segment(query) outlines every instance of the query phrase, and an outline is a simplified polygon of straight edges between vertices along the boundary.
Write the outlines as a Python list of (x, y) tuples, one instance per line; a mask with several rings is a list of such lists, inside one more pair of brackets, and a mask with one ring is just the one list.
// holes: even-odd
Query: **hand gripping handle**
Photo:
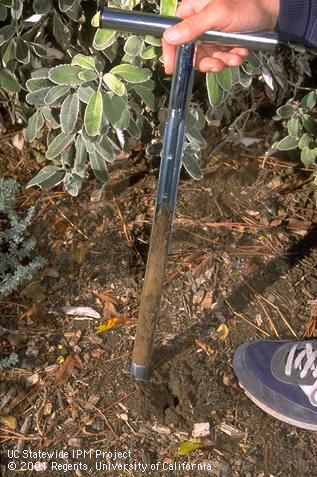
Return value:
[[(100, 20), (100, 27), (114, 30), (142, 35), (151, 35), (161, 37), (166, 29), (180, 22), (180, 18), (169, 16), (164, 16), (136, 11), (116, 9), (114, 8), (105, 8), (101, 11)], [(274, 32), (248, 32), (240, 33), (216, 31), (209, 31), (197, 39), (214, 43), (232, 46), (239, 46), (260, 51), (274, 51), (278, 45), (278, 35)]]

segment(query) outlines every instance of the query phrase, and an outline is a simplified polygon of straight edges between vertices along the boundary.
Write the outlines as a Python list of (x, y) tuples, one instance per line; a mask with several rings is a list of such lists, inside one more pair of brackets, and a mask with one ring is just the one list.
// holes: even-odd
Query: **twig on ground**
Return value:
[(291, 326), (282, 313), (279, 308), (268, 300), (262, 295), (257, 292), (254, 289), (247, 281), (242, 278), (243, 281), (248, 288), (256, 295), (257, 295), (272, 307), (276, 310), (282, 319), (282, 320), (286, 326), (297, 340), (299, 339), (298, 336)]
[(48, 198), (49, 201), (63, 218), (65, 220), (76, 230), (77, 230), (79, 234), (83, 236), (86, 240), (89, 240), (88, 236), (78, 227), (65, 215), (55, 203), (49, 195)]
[(232, 313), (243, 321), (244, 321), (248, 324), (268, 337), (271, 337), (271, 335), (267, 332), (262, 329), (250, 321), (241, 314), (236, 312), (225, 298), (224, 301), (227, 305)]

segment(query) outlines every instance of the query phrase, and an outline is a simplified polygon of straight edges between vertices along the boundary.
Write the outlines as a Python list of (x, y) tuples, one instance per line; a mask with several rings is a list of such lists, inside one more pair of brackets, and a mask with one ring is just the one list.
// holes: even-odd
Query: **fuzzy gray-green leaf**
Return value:
[(73, 172), (79, 175), (84, 178), (85, 176), (85, 168), (87, 156), (87, 152), (85, 142), (83, 139), (82, 135), (78, 135), (78, 136), (75, 143), (75, 149), (76, 151), (74, 164), (73, 168)]
[(297, 138), (300, 136), (301, 130), (301, 124), (299, 118), (297, 118), (293, 116), (288, 122), (287, 124), (288, 130), (289, 135), (293, 136)]
[(86, 83), (91, 81), (95, 81), (96, 80), (98, 76), (96, 72), (92, 70), (87, 69), (80, 72), (79, 72), (78, 76), (82, 83)]
[(103, 183), (108, 182), (109, 178), (108, 172), (105, 160), (98, 153), (94, 152), (89, 154), (89, 158), (92, 170), (93, 170), (94, 174), (99, 181)]
[(104, 136), (100, 142), (101, 143), (96, 143), (95, 148), (99, 155), (106, 161), (111, 163), (112, 162), (116, 159), (116, 155), (114, 150), (111, 144), (105, 136)]
[(24, 137), (27, 142), (32, 142), (36, 137), (39, 130), (43, 127), (44, 123), (44, 119), (42, 114), (40, 111), (36, 111), (29, 119), (27, 127), (25, 131)]
[(21, 89), (21, 88), (18, 82), (15, 77), (12, 73), (4, 69), (0, 69), (0, 87), (1, 87), (7, 91), (13, 93), (18, 93)]
[(79, 79), (78, 74), (83, 70), (79, 66), (71, 65), (59, 65), (49, 70), (49, 79), (54, 83), (60, 85), (77, 85), (82, 83), (82, 80)]
[(301, 153), (301, 159), (304, 164), (306, 168), (310, 168), (310, 167), (315, 165), (315, 161), (317, 157), (317, 147), (310, 149), (312, 148), (306, 147), (308, 148), (304, 148)]
[(137, 66), (129, 64), (122, 64), (114, 67), (110, 72), (112, 74), (120, 77), (130, 83), (142, 83), (148, 80), (151, 76), (151, 71), (148, 69), (143, 69)]
[(29, 93), (26, 96), (26, 100), (29, 104), (36, 105), (43, 105), (45, 104), (44, 100), (46, 96), (46, 95), (51, 88), (49, 87), (45, 87), (45, 88)]
[(60, 155), (65, 148), (72, 142), (74, 138), (74, 134), (68, 134), (60, 133), (49, 145), (49, 146), (47, 150), (46, 156), (48, 159), (52, 159)]
[(30, 50), (28, 46), (25, 41), (24, 42), (21, 38), (17, 38), (16, 43), (16, 57), (19, 62), (24, 64), (28, 64), (30, 60)]
[(303, 123), (304, 127), (308, 133), (312, 134), (313, 136), (317, 136), (317, 122), (313, 117), (308, 114), (305, 114), (304, 116)]
[(73, 132), (78, 118), (79, 106), (79, 99), (76, 93), (73, 93), (66, 97), (61, 107), (60, 120), (62, 132), (66, 134)]
[(303, 108), (309, 109), (313, 109), (314, 108), (316, 104), (317, 96), (315, 91), (311, 91), (311, 92), (304, 96), (305, 97), (301, 100), (300, 105)]
[(16, 31), (16, 27), (13, 25), (6, 25), (0, 29), (0, 46), (1, 46), (8, 41), (15, 35)]
[(136, 56), (140, 55), (144, 45), (144, 39), (137, 35), (132, 35), (130, 36), (129, 36), (124, 46), (124, 52), (130, 56), (136, 57)]
[(26, 87), (29, 92), (33, 92), (38, 91), (53, 85), (52, 84), (48, 79), (43, 78), (35, 79), (32, 78), (26, 81)]
[(278, 108), (276, 112), (282, 119), (288, 119), (294, 114), (295, 110), (296, 109), (292, 106), (287, 104), (288, 105), (284, 105)]
[(303, 148), (309, 147), (310, 143), (312, 142), (312, 138), (311, 137), (308, 133), (304, 133), (301, 137), (298, 145), (300, 149), (305, 149)]
[(160, 15), (174, 16), (176, 11), (177, 5), (177, 0), (161, 0), (160, 5)]
[(218, 83), (221, 87), (224, 90), (229, 92), (232, 87), (232, 82), (233, 84), (231, 68), (226, 68), (220, 72), (216, 73), (216, 78)]
[(151, 45), (144, 48), (141, 53), (141, 58), (145, 60), (151, 60), (157, 56), (158, 49)]
[(295, 149), (298, 147), (298, 144), (299, 140), (298, 139), (294, 137), (289, 135), (277, 143), (276, 147), (278, 150), (282, 150), (286, 151), (290, 150)]
[(133, 87), (135, 91), (141, 98), (144, 102), (151, 110), (155, 110), (155, 97), (153, 93), (149, 89), (142, 85), (134, 85)]
[(104, 102), (105, 106), (104, 108), (105, 114), (109, 122), (115, 127), (121, 129), (126, 129), (129, 124), (129, 115), (127, 106), (127, 102), (123, 98), (113, 94), (109, 92), (104, 95)]
[(123, 96), (126, 94), (126, 90), (125, 86), (117, 77), (110, 73), (106, 73), (103, 77), (103, 80), (110, 90), (114, 92), (115, 94), (119, 96)]
[(91, 95), (94, 93), (94, 89), (93, 88), (89, 86), (82, 85), (78, 87), (77, 93), (79, 98), (83, 103), (87, 104)]
[(90, 96), (89, 101), (86, 107), (84, 121), (86, 131), (89, 136), (94, 136), (98, 135), (100, 131), (101, 121), (103, 110), (103, 100), (102, 95), (100, 91), (96, 91)]
[(62, 86), (54, 86), (50, 88), (46, 95), (44, 99), (44, 101), (46, 105), (50, 105), (57, 101), (58, 99), (63, 97), (64, 96), (69, 92), (70, 88), (69, 86), (64, 86), (60, 85)]
[(72, 60), (71, 64), (74, 65), (76, 65), (82, 68), (87, 69), (94, 69), (96, 65), (96, 61), (95, 57), (91, 56), (87, 56), (82, 54), (77, 54)]
[(34, 0), (33, 5), (34, 11), (38, 14), (47, 14), (50, 9), (52, 5), (51, 4), (51, 0)]
[(210, 104), (215, 107), (221, 104), (223, 97), (223, 91), (221, 87), (219, 85), (217, 81), (216, 74), (214, 73), (208, 73), (206, 76), (207, 86), (208, 96)]
[(62, 182), (65, 172), (55, 166), (49, 165), (51, 166), (46, 166), (40, 170), (38, 174), (29, 181), (26, 187), (27, 188), (34, 186), (38, 186), (46, 190), (49, 190), (57, 185)]
[(185, 151), (183, 155), (183, 165), (186, 170), (191, 177), (196, 180), (201, 180), (203, 177), (203, 173), (197, 161), (197, 160), (192, 153), (188, 152)]
[(63, 180), (63, 184), (66, 190), (71, 196), (76, 197), (77, 197), (80, 190), (82, 186), (83, 180), (83, 178), (75, 174), (69, 173), (71, 172), (66, 172), (66, 173)]
[(109, 47), (113, 44), (116, 39), (116, 32), (112, 30), (104, 29), (98, 29), (94, 36), (93, 45), (96, 50), (103, 50)]
[(47, 106), (45, 106), (42, 108), (42, 112), (45, 119), (49, 124), (50, 128), (55, 129), (59, 128), (60, 126), (60, 118), (57, 110), (55, 109), (53, 109)]

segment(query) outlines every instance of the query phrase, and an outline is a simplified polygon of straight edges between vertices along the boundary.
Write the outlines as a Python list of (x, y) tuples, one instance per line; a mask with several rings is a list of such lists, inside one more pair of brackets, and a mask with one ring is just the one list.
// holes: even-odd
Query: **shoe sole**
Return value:
[(313, 431), (317, 431), (317, 425), (310, 424), (292, 419), (281, 414), (277, 412), (269, 407), (265, 405), (260, 401), (259, 401), (248, 391), (239, 383), (240, 386), (243, 390), (246, 395), (249, 399), (266, 413), (271, 415), (275, 418), (288, 424), (298, 427), (302, 429)]

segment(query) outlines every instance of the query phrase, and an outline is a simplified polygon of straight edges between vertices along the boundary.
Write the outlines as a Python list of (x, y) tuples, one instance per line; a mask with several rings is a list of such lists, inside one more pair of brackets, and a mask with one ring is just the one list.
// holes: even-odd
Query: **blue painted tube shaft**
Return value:
[(182, 159), (189, 102), (192, 91), (194, 75), (193, 61), (195, 46), (193, 43), (181, 46), (177, 51), (175, 72), (173, 77), (169, 103), (168, 116), (165, 130), (163, 146), (161, 157), (161, 165), (158, 185), (157, 204), (165, 204), (174, 212), (177, 190)]
[(195, 48), (194, 43), (178, 47), (170, 97), (167, 122), (164, 136), (155, 213), (153, 223), (146, 271), (141, 300), (131, 368), (131, 374), (137, 381), (144, 381), (150, 376), (150, 365), (155, 332), (167, 261), (178, 187), (186, 129), (186, 120), (188, 112), (189, 101), (192, 90), (194, 74), (193, 62)]

